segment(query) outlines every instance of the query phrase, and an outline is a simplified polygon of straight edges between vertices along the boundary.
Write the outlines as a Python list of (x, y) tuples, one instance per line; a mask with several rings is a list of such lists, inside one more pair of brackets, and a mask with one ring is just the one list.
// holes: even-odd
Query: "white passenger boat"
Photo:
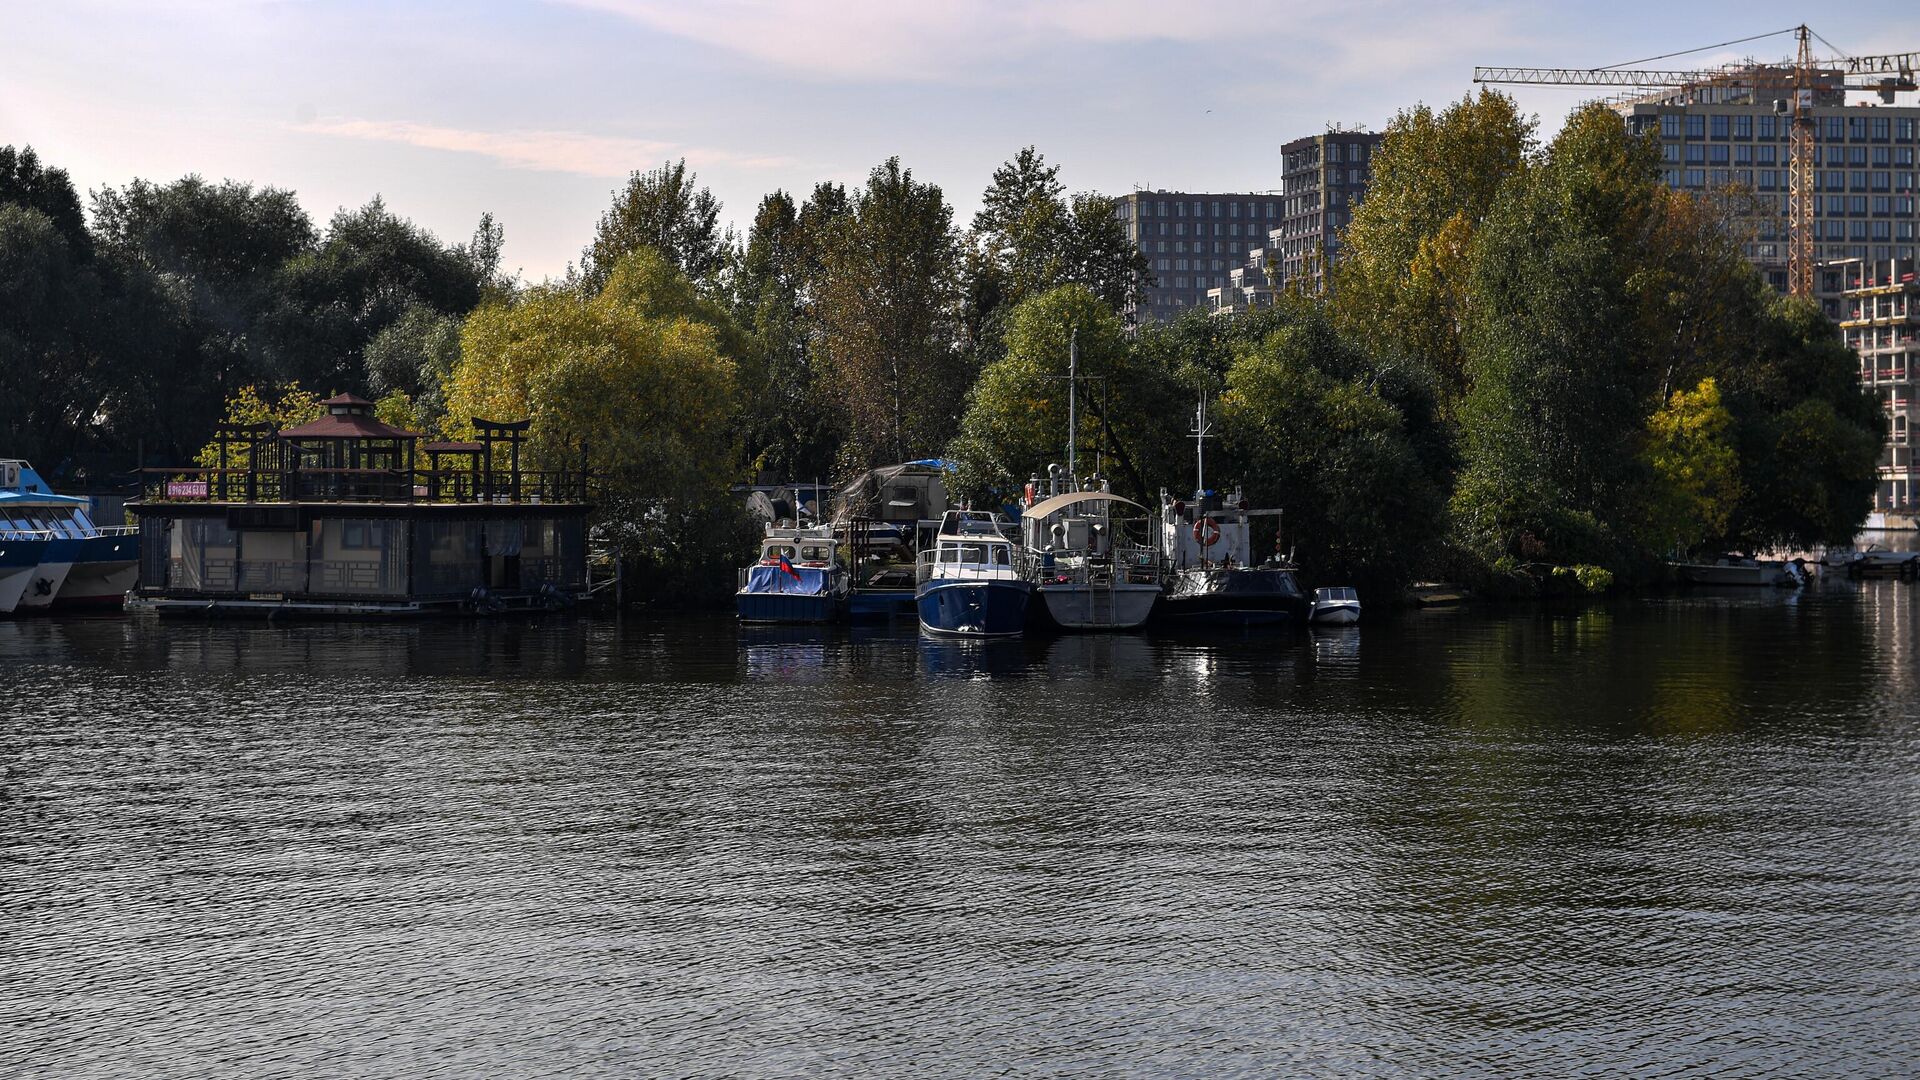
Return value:
[(132, 527), (97, 527), (89, 517), (87, 499), (54, 493), (44, 479), (25, 460), (0, 459), (0, 614), (58, 607), (100, 606), (117, 608), (137, 580), (139, 568), (139, 537)]

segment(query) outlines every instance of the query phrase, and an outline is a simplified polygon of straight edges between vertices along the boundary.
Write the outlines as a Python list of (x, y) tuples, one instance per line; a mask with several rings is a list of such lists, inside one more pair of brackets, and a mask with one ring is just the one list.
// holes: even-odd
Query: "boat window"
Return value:
[(1010, 565), (1010, 547), (1006, 545), (993, 545), (991, 551), (992, 565), (1003, 567)]
[(776, 562), (783, 554), (792, 562), (795, 555), (794, 548), (788, 545), (774, 544), (763, 547), (763, 559), (770, 563)]
[(831, 561), (832, 555), (832, 547), (828, 545), (802, 545), (801, 550), (801, 558), (804, 562), (823, 565)]

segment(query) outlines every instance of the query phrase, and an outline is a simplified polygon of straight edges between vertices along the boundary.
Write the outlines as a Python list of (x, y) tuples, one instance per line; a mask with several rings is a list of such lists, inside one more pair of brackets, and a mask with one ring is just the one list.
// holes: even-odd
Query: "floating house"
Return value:
[(140, 525), (142, 567), (127, 607), (160, 613), (361, 616), (549, 609), (567, 606), (587, 593), (585, 471), (531, 472), (521, 466), (527, 422), (475, 421), (473, 442), (434, 442), (376, 419), (371, 402), (345, 394), (323, 402), (326, 416), (281, 432), (272, 425), (222, 424), (216, 430), (217, 461), (211, 468), (152, 470), (142, 497), (127, 505)]

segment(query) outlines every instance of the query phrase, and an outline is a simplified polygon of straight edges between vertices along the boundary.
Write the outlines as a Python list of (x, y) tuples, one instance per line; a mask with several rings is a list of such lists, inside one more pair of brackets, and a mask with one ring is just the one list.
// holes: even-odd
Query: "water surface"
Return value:
[(1309, 637), (1059, 637), (979, 646), (933, 641), (905, 629), (743, 632), (722, 619), (275, 626), (94, 618), (0, 621), (0, 1076), (1050, 1075), (1912, 1075), (1920, 1030), (1920, 589), (1875, 581), (1796, 595), (1696, 594), (1562, 613), (1419, 612)]

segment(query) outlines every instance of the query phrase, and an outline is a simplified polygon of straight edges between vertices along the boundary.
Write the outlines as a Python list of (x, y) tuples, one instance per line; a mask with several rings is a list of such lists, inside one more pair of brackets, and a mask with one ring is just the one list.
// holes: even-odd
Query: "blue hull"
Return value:
[(842, 598), (831, 595), (807, 594), (758, 593), (736, 593), (738, 618), (743, 622), (756, 623), (821, 623), (835, 621), (843, 611)]
[(1008, 636), (1020, 634), (1024, 630), (1032, 587), (1028, 582), (1007, 580), (976, 581), (960, 580), (935, 580), (922, 585), (915, 596), (920, 623), (927, 630), (938, 633), (973, 636)]
[(911, 590), (898, 589), (866, 590), (854, 589), (849, 601), (849, 611), (852, 619), (884, 621), (899, 616), (911, 616), (917, 607), (915, 595)]

